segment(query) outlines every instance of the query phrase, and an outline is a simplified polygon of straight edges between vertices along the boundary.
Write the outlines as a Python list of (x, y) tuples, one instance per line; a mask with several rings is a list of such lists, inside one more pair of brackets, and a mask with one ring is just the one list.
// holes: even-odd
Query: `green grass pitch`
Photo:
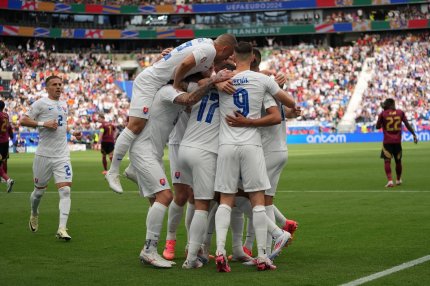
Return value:
[[(68, 243), (56, 240), (55, 235), (58, 224), (58, 195), (52, 182), (40, 205), (39, 232), (31, 233), (28, 228), (29, 208), (29, 195), (32, 190), (32, 154), (12, 154), (9, 163), (9, 173), (16, 181), (13, 193), (6, 194), (4, 183), (0, 187), (0, 285), (9, 285), (339, 285), (430, 254), (430, 143), (422, 142), (418, 144), (404, 143), (404, 166), (403, 185), (392, 189), (383, 189), (386, 182), (382, 161), (379, 157), (381, 144), (289, 145), (289, 163), (282, 173), (275, 204), (289, 217), (298, 221), (300, 225), (293, 244), (285, 250), (276, 261), (277, 271), (260, 272), (233, 262), (231, 273), (217, 273), (213, 261), (205, 268), (194, 270), (183, 270), (185, 230), (182, 222), (178, 235), (176, 267), (166, 270), (155, 269), (139, 262), (138, 255), (145, 239), (145, 221), (148, 204), (146, 200), (138, 196), (137, 187), (124, 179), (123, 183), (126, 193), (120, 196), (110, 191), (101, 173), (102, 169), (100, 153), (93, 151), (72, 154), (74, 181), (72, 189), (72, 207), (68, 228), (73, 239)], [(367, 285), (430, 285), (430, 261), (422, 264), (373, 281)], [(159, 249), (164, 246), (165, 226)]]

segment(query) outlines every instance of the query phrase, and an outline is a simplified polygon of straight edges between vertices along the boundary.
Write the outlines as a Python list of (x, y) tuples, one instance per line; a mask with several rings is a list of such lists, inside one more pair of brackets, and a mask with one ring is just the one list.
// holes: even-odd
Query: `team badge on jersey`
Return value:
[(175, 178), (178, 179), (180, 178), (181, 174), (179, 171), (176, 171), (175, 174)]
[(149, 109), (149, 108), (145, 106), (143, 109), (143, 113), (146, 114), (148, 113)]
[(163, 187), (166, 183), (166, 180), (163, 178), (161, 180), (160, 178), (160, 183)]

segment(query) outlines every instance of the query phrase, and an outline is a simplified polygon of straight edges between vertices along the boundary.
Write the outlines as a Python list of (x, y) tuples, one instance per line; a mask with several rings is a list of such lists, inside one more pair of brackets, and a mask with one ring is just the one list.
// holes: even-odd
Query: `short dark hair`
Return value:
[(5, 106), (5, 102), (1, 100), (0, 101), (0, 112), (2, 112), (4, 110)]
[(238, 43), (236, 47), (235, 45), (235, 52), (238, 54), (247, 54), (252, 53), (253, 49), (251, 43), (242, 41)]
[(255, 58), (254, 59), (251, 63), (251, 68), (255, 68), (259, 66), (261, 62), (261, 53), (258, 48), (253, 48), (253, 53)]
[(47, 77), (45, 81), (45, 85), (47, 86), (49, 82), (50, 81), (54, 79), (58, 79), (62, 80), (59, 76), (53, 75), (48, 77)]
[(385, 100), (381, 105), (381, 106), (384, 110), (391, 109), (395, 107), (395, 100), (393, 98), (389, 98)]

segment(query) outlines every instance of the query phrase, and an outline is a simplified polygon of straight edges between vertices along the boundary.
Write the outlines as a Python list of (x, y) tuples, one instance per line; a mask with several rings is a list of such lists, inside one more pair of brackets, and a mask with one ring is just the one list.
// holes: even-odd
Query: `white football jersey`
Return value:
[(189, 41), (175, 48), (168, 54), (148, 68), (143, 71), (153, 76), (157, 81), (161, 81), (165, 83), (174, 78), (176, 69), (187, 56), (193, 54), (197, 65), (189, 71), (186, 76), (200, 72), (207, 71), (212, 66), (216, 53), (213, 40), (208, 38), (197, 38)]
[(56, 130), (42, 127), (39, 127), (39, 140), (36, 155), (48, 157), (69, 157), (70, 155), (67, 142), (67, 121), (68, 109), (66, 101), (58, 101), (52, 100), (46, 97), (47, 98), (42, 98), (33, 103), (30, 110), (25, 114), (32, 119), (39, 122), (43, 122), (51, 120), (57, 120), (58, 126)]
[[(262, 144), (264, 152), (287, 151), (286, 134), (286, 119), (285, 114), (284, 107), (279, 101), (275, 99), (282, 117), (281, 123), (273, 126), (263, 127), (259, 128), (260, 130), (262, 140)], [(263, 107), (262, 112), (262, 116), (266, 113), (265, 109)]]
[(173, 129), (179, 117), (180, 113), (184, 110), (185, 106), (174, 104), (173, 102), (176, 97), (184, 93), (184, 92), (174, 89), (172, 85), (165, 85), (155, 95), (152, 107), (150, 111), (150, 119), (142, 132), (138, 136), (130, 148), (133, 148), (133, 145), (138, 144), (145, 144), (148, 148), (152, 148), (155, 155), (159, 160), (164, 156), (164, 148), (168, 141), (169, 135)]
[(233, 84), (237, 91), (232, 95), (220, 92), (220, 122), (219, 145), (227, 144), (240, 145), (256, 145), (261, 146), (261, 137), (258, 128), (246, 127), (230, 127), (225, 120), (227, 115), (234, 115), (234, 111), (240, 112), (243, 116), (254, 119), (261, 118), (261, 107), (264, 105), (266, 109), (272, 106), (276, 106), (276, 102), (272, 96), (279, 92), (280, 88), (273, 79), (263, 74), (247, 70), (239, 73), (232, 78)]
[(179, 116), (179, 118), (174, 128), (170, 134), (169, 137), (169, 144), (180, 144), (183, 138), (187, 124), (188, 121), (190, 117), (189, 113), (185, 111), (183, 111)]
[[(215, 89), (211, 89), (199, 102), (192, 107), (190, 116), (181, 145), (191, 147), (197, 148), (215, 153), (218, 153), (219, 141), (220, 116), (219, 111), (219, 92)], [(189, 92), (194, 89), (198, 88), (197, 84), (190, 84), (188, 90)]]

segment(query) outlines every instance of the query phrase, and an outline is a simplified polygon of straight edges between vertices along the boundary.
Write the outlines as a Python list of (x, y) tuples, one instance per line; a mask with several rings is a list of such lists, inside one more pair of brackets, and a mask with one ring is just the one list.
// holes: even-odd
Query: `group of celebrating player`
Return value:
[[(110, 169), (105, 176), (110, 186), (117, 193), (123, 192), (119, 179), (119, 165), (128, 150), (131, 164), (125, 171), (126, 176), (137, 182), (142, 195), (148, 198), (151, 204), (146, 221), (146, 242), (140, 254), (141, 260), (157, 267), (172, 268), (176, 241), (176, 229), (181, 219), (185, 203), (189, 200), (186, 223), (188, 234), (187, 257), (183, 265), (186, 269), (202, 267), (209, 259), (208, 249), (215, 219), (217, 247), (215, 260), (219, 272), (229, 272), (230, 268), (225, 248), (227, 232), (231, 224), (235, 237), (232, 259), (255, 265), (260, 270), (275, 269), (273, 261), (290, 239), (298, 224), (284, 218), (284, 230), (278, 227), (275, 221), (273, 198), (281, 171), (287, 160), (285, 137), (285, 117), (287, 113), (293, 116), (301, 111), (295, 107), (295, 100), (281, 88), (286, 80), (280, 75), (276, 80), (258, 71), (261, 55), (249, 43), (236, 41), (234, 35), (224, 34), (214, 40), (201, 38), (192, 40), (164, 53), (162, 58), (139, 74), (134, 82), (128, 125), (117, 139)], [(242, 247), (243, 217), (242, 212), (249, 218), (248, 232), (256, 236), (258, 254), (254, 260), (250, 255), (250, 249)], [(159, 255), (157, 249), (164, 218), (168, 209), (168, 235), (163, 256)], [(169, 142), (169, 157), (175, 196), (171, 190), (163, 165), (164, 146)], [(232, 209), (240, 213), (232, 215)]]
[[(103, 125), (102, 148), (105, 177), (114, 193), (123, 193), (119, 171), (122, 160), (129, 151), (130, 163), (123, 174), (138, 184), (141, 195), (148, 198), (151, 205), (146, 218), (146, 240), (139, 257), (144, 262), (160, 268), (171, 268), (174, 263), (176, 239), (176, 230), (181, 220), (184, 206), (188, 202), (186, 216), (187, 240), (186, 259), (182, 266), (186, 269), (199, 268), (209, 261), (209, 251), (214, 227), (216, 232), (216, 247), (215, 260), (218, 272), (230, 272), (229, 259), (256, 266), (258, 270), (276, 270), (273, 260), (290, 241), (298, 225), (295, 221), (286, 219), (273, 203), (280, 175), (287, 161), (286, 128), (285, 118), (299, 116), (301, 112), (290, 95), (282, 89), (286, 79), (281, 73), (272, 78), (258, 69), (261, 59), (259, 51), (246, 42), (238, 42), (233, 35), (223, 34), (214, 40), (203, 38), (191, 40), (173, 49), (165, 50), (154, 64), (141, 72), (134, 81), (132, 98), (127, 126), (117, 139), (114, 150), (114, 126), (101, 119)], [(62, 80), (56, 76), (46, 78), (47, 98), (40, 99), (34, 103), (31, 110), (21, 120), (22, 126), (41, 127), (39, 144), (33, 166), (35, 188), (31, 195), (31, 214), (29, 223), (30, 231), (38, 231), (38, 205), (53, 174), (60, 196), (60, 222), (57, 238), (71, 240), (66, 228), (70, 207), (70, 197), (72, 173), (66, 136), (67, 103), (59, 99), (62, 91)], [(157, 249), (165, 215), (168, 210), (168, 223), (166, 243), (162, 258)], [(168, 142), (169, 156), (174, 194), (171, 190), (163, 165), (164, 148)], [(233, 241), (231, 257), (227, 256), (225, 245), (228, 230), (231, 226)], [(247, 219), (247, 238), (243, 244), (244, 214)], [(257, 246), (256, 258), (251, 257), (254, 239)], [(106, 157), (109, 153), (111, 164), (108, 172)], [(81, 136), (80, 132), (73, 132), (76, 137)]]

